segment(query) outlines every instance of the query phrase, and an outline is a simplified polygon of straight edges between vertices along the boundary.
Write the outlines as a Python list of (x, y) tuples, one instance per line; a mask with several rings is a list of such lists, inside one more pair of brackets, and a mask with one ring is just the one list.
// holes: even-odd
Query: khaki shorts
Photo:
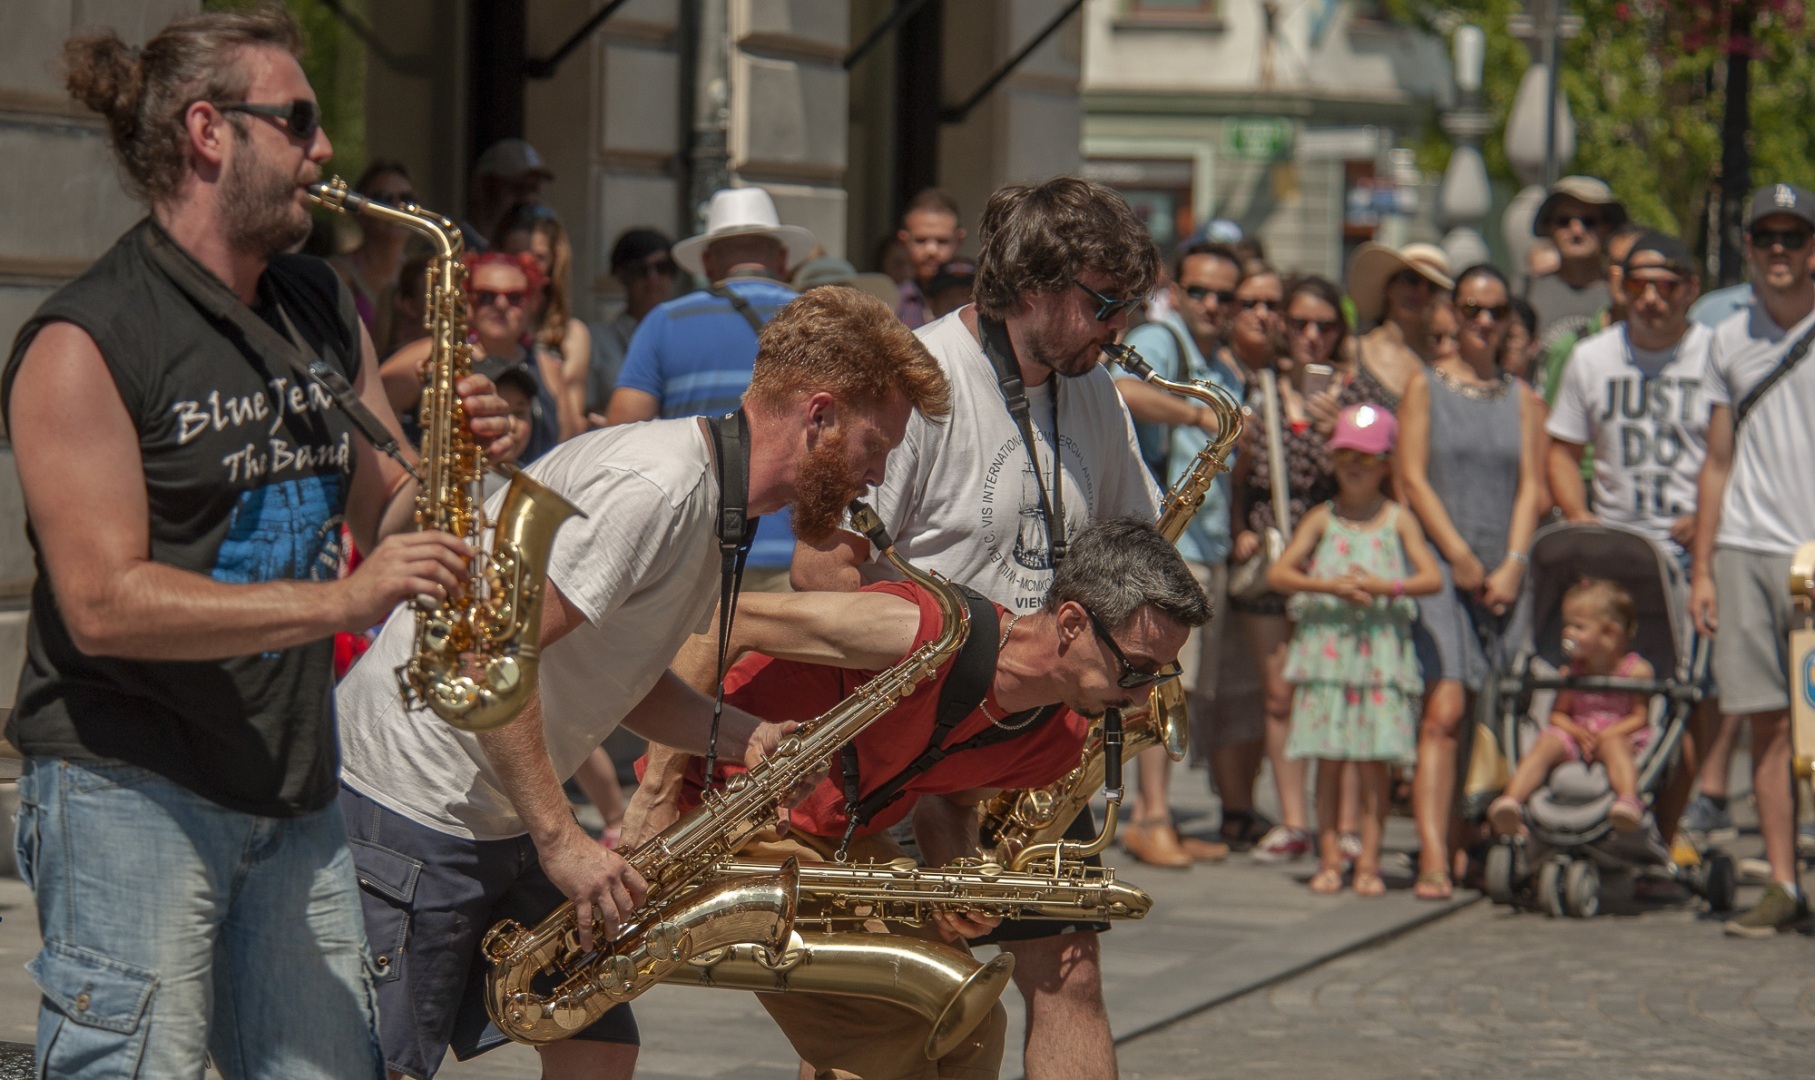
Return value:
[[(1006, 1012), (1000, 1002), (960, 1046), (937, 1061), (929, 1061), (922, 1050), (932, 1028), (921, 1016), (899, 1005), (864, 998), (810, 993), (760, 993), (756, 997), (786, 1035), (796, 1052), (823, 1078), (875, 1080), (996, 1080), (1005, 1047)], [(795, 833), (782, 839), (765, 830), (740, 854), (767, 862), (778, 862), (792, 855), (805, 864), (826, 863), (838, 840)], [(904, 853), (886, 832), (851, 840), (848, 856), (852, 862), (901, 858)], [(889, 932), (943, 941), (933, 926), (913, 927), (890, 923)]]
[(1788, 639), (1793, 614), (1788, 584), (1792, 555), (1769, 555), (1718, 546), (1713, 559), (1719, 626), (1714, 640), (1713, 665), (1715, 680), (1721, 688), (1721, 712), (1732, 716), (1782, 711), (1790, 706)]

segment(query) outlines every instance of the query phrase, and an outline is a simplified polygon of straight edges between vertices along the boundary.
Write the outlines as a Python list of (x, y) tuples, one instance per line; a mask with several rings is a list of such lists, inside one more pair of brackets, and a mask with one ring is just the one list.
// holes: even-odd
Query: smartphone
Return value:
[(1306, 365), (1302, 392), (1305, 397), (1315, 397), (1324, 393), (1335, 379), (1336, 371), (1331, 365), (1313, 363)]

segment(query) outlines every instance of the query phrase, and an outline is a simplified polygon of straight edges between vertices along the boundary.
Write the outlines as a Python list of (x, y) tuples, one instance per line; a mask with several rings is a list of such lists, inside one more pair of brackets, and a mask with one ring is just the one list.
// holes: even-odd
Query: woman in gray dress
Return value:
[(1435, 357), (1428, 371), (1413, 374), (1398, 412), (1402, 432), (1397, 460), (1400, 489), (1442, 558), (1446, 588), (1419, 600), (1421, 625), (1428, 638), (1426, 684), (1429, 689), (1420, 726), (1413, 804), (1422, 847), (1415, 893), (1423, 899), (1443, 899), (1451, 894), (1458, 732), (1472, 698), (1499, 659), (1489, 653), (1505, 631), (1527, 563), (1526, 551), (1545, 497), (1542, 463), (1544, 441), (1542, 404), (1529, 387), (1501, 369), (1497, 360), (1511, 316), (1510, 295), (1504, 276), (1490, 266), (1476, 266), (1459, 276), (1453, 304), (1439, 304), (1429, 322)]

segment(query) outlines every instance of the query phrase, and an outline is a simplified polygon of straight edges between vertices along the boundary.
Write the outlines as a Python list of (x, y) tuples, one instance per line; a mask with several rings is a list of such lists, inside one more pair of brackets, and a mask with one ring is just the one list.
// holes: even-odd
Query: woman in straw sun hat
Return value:
[(1428, 360), (1427, 324), (1433, 301), (1453, 288), (1446, 256), (1435, 245), (1416, 243), (1397, 248), (1371, 242), (1360, 245), (1350, 262), (1346, 282), (1361, 325), (1377, 324), (1358, 340), (1355, 384), (1373, 383), (1361, 397), (1395, 409), (1408, 381)]

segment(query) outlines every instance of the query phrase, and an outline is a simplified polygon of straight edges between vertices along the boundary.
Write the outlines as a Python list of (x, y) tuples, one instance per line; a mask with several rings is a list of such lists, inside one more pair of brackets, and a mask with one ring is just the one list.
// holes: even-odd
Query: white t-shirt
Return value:
[[(915, 331), (944, 370), (951, 387), (952, 415), (935, 421), (915, 412), (902, 443), (889, 455), (884, 483), (869, 496), (901, 554), (916, 566), (968, 586), (1017, 613), (1035, 610), (1041, 605), (1052, 576), (1040, 496), (1017, 423), (1008, 414), (992, 366), (956, 311)], [(1057, 396), (1066, 538), (1071, 538), (1093, 521), (1122, 516), (1156, 520), (1160, 493), (1140, 455), (1132, 422), (1109, 375), (1099, 366), (1080, 378), (1052, 377), (1044, 385), (1026, 388), (1042, 474), (1051, 492), (1055, 391)], [(866, 582), (894, 577), (887, 563), (873, 560), (863, 568)]]
[(1645, 350), (1634, 347), (1622, 323), (1578, 342), (1568, 359), (1546, 429), (1553, 438), (1593, 447), (1592, 509), (1600, 519), (1636, 528), (1667, 544), (1672, 521), (1695, 511), (1697, 479), (1705, 453), (1710, 402), (1707, 386), (1712, 331), (1692, 322), (1683, 338), (1669, 350)]
[[(1800, 544), (1815, 537), (1815, 471), (1808, 466), (1815, 455), (1815, 438), (1809, 434), (1810, 417), (1815, 416), (1815, 357), (1807, 357), (1759, 398), (1738, 433), (1716, 538), (1717, 545), (1770, 555), (1792, 555)], [(1775, 368), (1792, 344), (1815, 327), (1815, 313), (1787, 330), (1776, 325), (1763, 306), (1755, 302), (1717, 326), (1710, 362), (1711, 404), (1734, 407)]]
[[(688, 634), (708, 629), (720, 586), (715, 522), (719, 492), (707, 437), (693, 417), (596, 430), (564, 442), (527, 468), (528, 473), (574, 503), (588, 516), (566, 519), (552, 545), (548, 577), (588, 622), (541, 651), (539, 680), (547, 749), (557, 775), (566, 780), (658, 681)], [(345, 784), (430, 829), (476, 839), (506, 839), (525, 831), (476, 735), (452, 727), (427, 710), (405, 711), (394, 672), (411, 654), (414, 614), (406, 605), (395, 610), (377, 639), (336, 690)], [(503, 495), (487, 504), (495, 513)]]

